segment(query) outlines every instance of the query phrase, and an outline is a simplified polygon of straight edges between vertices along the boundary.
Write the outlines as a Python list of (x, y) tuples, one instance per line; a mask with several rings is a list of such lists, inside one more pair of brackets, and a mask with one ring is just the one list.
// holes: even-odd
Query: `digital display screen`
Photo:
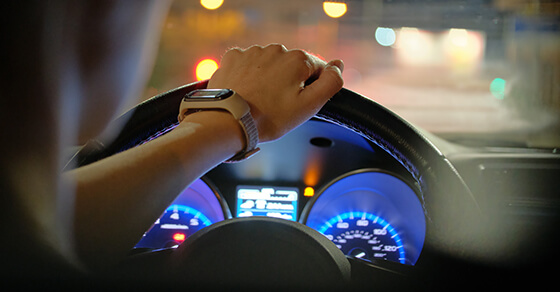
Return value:
[(293, 221), (297, 220), (298, 188), (282, 187), (245, 186), (237, 186), (237, 217), (265, 216), (279, 218)]
[(200, 99), (204, 100), (209, 99), (209, 100), (224, 99), (231, 96), (233, 93), (233, 91), (226, 89), (202, 89), (200, 90), (196, 90), (191, 92), (187, 94), (186, 98), (191, 99)]

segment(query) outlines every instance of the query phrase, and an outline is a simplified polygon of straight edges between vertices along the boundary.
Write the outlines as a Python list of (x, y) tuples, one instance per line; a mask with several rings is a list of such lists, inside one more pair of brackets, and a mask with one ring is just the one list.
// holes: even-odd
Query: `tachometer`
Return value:
[(381, 217), (365, 212), (346, 212), (330, 219), (317, 230), (323, 234), (337, 246), (345, 254), (358, 258), (371, 260), (376, 259), (390, 260), (404, 264), (406, 259), (403, 244), (397, 230)]
[(187, 238), (195, 232), (213, 223), (232, 217), (225, 202), (209, 184), (208, 182), (202, 179), (198, 179), (180, 193), (173, 202), (153, 225), (144, 235), (134, 248), (144, 248), (155, 249), (171, 247), (179, 245)]
[(136, 246), (138, 248), (163, 248), (176, 246), (183, 242), (184, 240), (195, 232), (213, 223), (201, 212), (191, 207), (180, 205), (171, 205), (159, 219), (155, 223), (149, 231), (145, 235)]

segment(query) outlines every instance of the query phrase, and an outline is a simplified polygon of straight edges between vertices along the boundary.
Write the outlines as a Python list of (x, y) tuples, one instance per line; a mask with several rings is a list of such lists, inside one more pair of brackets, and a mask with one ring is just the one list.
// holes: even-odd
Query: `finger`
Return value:
[(309, 54), (310, 58), (308, 62), (310, 70), (308, 75), (305, 81), (305, 86), (307, 86), (314, 82), (314, 81), (318, 79), (322, 71), (326, 68), (327, 64), (325, 61), (313, 55)]
[(297, 49), (295, 50), (289, 50), (288, 54), (292, 59), (287, 63), (289, 67), (293, 68), (297, 68), (294, 76), (297, 80), (299, 82), (307, 84), (317, 79), (320, 73), (326, 65), (326, 62), (318, 58), (317, 57), (302, 50)]
[(305, 87), (301, 93), (303, 97), (307, 99), (320, 100), (325, 102), (335, 94), (341, 89), (344, 83), (342, 77), (342, 73), (344, 66), (342, 60), (333, 60), (328, 63), (320, 73), (319, 77), (314, 82), (309, 85)]
[(230, 48), (226, 51), (226, 55), (228, 53), (241, 53), (245, 50), (239, 47), (232, 47)]
[(220, 63), (220, 67), (221, 67), (235, 59), (239, 57), (244, 51), (244, 50), (238, 47), (233, 47), (229, 49), (222, 55), (222, 57)]
[(276, 43), (272, 43), (267, 45), (263, 48), (265, 49), (269, 48), (275, 51), (286, 52), (288, 51), (286, 47), (282, 44)]

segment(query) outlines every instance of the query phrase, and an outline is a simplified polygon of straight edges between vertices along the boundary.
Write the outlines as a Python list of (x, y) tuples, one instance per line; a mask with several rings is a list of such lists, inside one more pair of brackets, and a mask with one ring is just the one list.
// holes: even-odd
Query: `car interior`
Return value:
[[(558, 206), (555, 196), (558, 189), (559, 157), (554, 151), (464, 147), (450, 143), (417, 129), (394, 113), (372, 100), (344, 88), (311, 120), (279, 140), (261, 145), (262, 151), (244, 162), (221, 164), (184, 190), (138, 243), (124, 266), (128, 276), (155, 279), (174, 284), (184, 277), (191, 284), (203, 287), (229, 287), (386, 288), (393, 289), (446, 287), (449, 283), (469, 285), (492, 285), (527, 273), (547, 275), (551, 259), (557, 258), (555, 229), (558, 222)], [(164, 135), (177, 124), (177, 106), (186, 93), (206, 86), (206, 82), (197, 82), (167, 92), (148, 100), (122, 116), (126, 124), (116, 139), (109, 143), (94, 141), (83, 147), (73, 158), (76, 165), (82, 166)], [(528, 187), (517, 187), (521, 182)]]
[(344, 86), (314, 117), (276, 141), (259, 144), (261, 151), (243, 162), (220, 164), (184, 189), (139, 240), (124, 261), (97, 274), (78, 278), (78, 289), (159, 290), (169, 289), (202, 290), (385, 290), (502, 289), (512, 287), (538, 289), (554, 285), (560, 259), (560, 58), (560, 3), (552, 0), (349, 0), (343, 1), (175, 0), (162, 28), (161, 41), (153, 72), (139, 101), (109, 125), (117, 134), (109, 139), (102, 136), (71, 149), (65, 170), (82, 167), (164, 136), (179, 124), (177, 117), (180, 103), (190, 91), (206, 88), (220, 58), (228, 48), (280, 42), (291, 48), (303, 48), (325, 60), (344, 59)]

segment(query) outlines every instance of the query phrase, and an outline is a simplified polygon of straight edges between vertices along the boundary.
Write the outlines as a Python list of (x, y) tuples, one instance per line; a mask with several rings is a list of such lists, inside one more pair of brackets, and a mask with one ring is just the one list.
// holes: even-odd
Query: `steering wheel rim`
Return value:
[[(343, 88), (329, 100), (315, 117), (341, 126), (361, 135), (391, 155), (410, 172), (421, 192), (421, 199), (427, 219), (427, 234), (424, 250), (433, 251), (450, 255), (459, 253), (471, 257), (477, 252), (475, 243), (480, 237), (481, 213), (469, 189), (444, 155), (424, 136), (411, 125), (389, 110), (374, 101), (359, 94)], [(80, 167), (135, 146), (140, 142), (177, 124), (177, 113), (181, 99), (187, 93), (196, 89), (206, 88), (207, 82), (203, 81), (186, 85), (156, 96), (140, 104), (117, 119), (114, 124), (124, 125), (116, 137), (108, 137), (90, 141), (76, 154), (68, 165)], [(422, 255), (416, 265), (422, 267)]]

